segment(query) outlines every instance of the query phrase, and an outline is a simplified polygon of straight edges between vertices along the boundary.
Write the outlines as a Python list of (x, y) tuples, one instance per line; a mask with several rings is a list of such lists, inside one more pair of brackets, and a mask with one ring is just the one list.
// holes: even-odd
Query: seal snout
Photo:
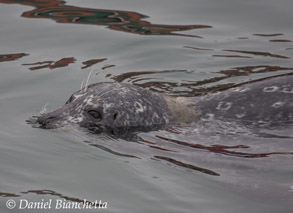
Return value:
[(59, 118), (59, 117), (55, 115), (51, 115), (49, 112), (48, 114), (44, 114), (40, 116), (37, 120), (38, 121), (36, 122), (40, 124), (42, 128), (48, 128), (46, 129), (55, 128), (57, 127), (54, 127), (54, 123), (56, 123), (56, 122)]

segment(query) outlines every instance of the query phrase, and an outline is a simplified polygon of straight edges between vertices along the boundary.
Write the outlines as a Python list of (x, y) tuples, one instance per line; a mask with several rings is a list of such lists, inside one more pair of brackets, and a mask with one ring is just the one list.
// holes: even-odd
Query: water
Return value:
[[(211, 90), (228, 87), (234, 84), (293, 72), (292, 22), (292, 2), (288, 0), (274, 1), (238, 1), (224, 0), (218, 1), (184, 0), (134, 1), (130, 0), (118, 1), (111, 0), (103, 1), (24, 1), (0, 0), (0, 27), (1, 37), (0, 68), (1, 72), (0, 95), (1, 114), (0, 131), (0, 172), (1, 212), (31, 212), (30, 208), (7, 210), (6, 201), (13, 198), (19, 206), (20, 198), (35, 202), (64, 199), (68, 201), (95, 200), (107, 202), (107, 209), (99, 209), (103, 212), (253, 212), (292, 212), (292, 204), (292, 155), (287, 152), (293, 152), (292, 139), (281, 137), (256, 137), (228, 123), (226, 129), (233, 130), (234, 134), (217, 134), (218, 126), (195, 130), (191, 127), (139, 134), (146, 140), (140, 143), (110, 139), (105, 135), (93, 136), (73, 131), (43, 130), (34, 128), (24, 122), (34, 114), (38, 114), (45, 104), (49, 110), (62, 105), (72, 93), (80, 88), (82, 80), (86, 79), (91, 69), (95, 68), (89, 82), (116, 81), (130, 83), (173, 95), (195, 96)], [(272, 135), (292, 137), (292, 127), (284, 129), (265, 132)], [(138, 157), (134, 158), (121, 156), (121, 153)], [(193, 144), (194, 149), (181, 143)], [(58, 211), (52, 207), (47, 212)], [(269, 154), (278, 152), (283, 154)]]

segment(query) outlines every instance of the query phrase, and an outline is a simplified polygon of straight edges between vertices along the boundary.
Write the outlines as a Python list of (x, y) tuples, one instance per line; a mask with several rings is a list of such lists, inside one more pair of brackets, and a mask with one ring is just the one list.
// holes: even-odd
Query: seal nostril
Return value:
[(53, 121), (57, 119), (57, 117), (53, 116), (45, 117), (47, 116), (40, 116), (37, 121), (38, 123), (42, 125), (42, 127), (47, 127), (48, 125), (49, 124), (53, 122)]
[(57, 117), (51, 116), (52, 117), (48, 117), (48, 118), (44, 120), (47, 122), (51, 122), (53, 120), (57, 119)]

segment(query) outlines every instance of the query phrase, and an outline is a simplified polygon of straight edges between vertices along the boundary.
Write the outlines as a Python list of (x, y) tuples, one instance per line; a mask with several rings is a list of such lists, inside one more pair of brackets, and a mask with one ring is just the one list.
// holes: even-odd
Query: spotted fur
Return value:
[(42, 115), (38, 118), (38, 122), (44, 128), (56, 128), (64, 126), (68, 124), (76, 124), (96, 132), (107, 131), (117, 135), (124, 134), (130, 131), (145, 131), (156, 130), (170, 124), (187, 123), (196, 122), (199, 120), (211, 122), (216, 119), (221, 120), (237, 120), (238, 123), (257, 125), (264, 127), (281, 126), (293, 123), (293, 75), (278, 77), (269, 79), (248, 84), (220, 92), (204, 96), (195, 100), (191, 98), (175, 98), (168, 96), (162, 96), (145, 89), (132, 85), (120, 83), (99, 83), (90, 85), (86, 88), (76, 92), (71, 96), (64, 106), (53, 111)]
[(70, 124), (76, 124), (94, 131), (109, 131), (116, 134), (120, 134), (123, 131), (136, 130), (147, 131), (161, 128), (167, 124), (174, 122), (173, 116), (167, 105), (165, 99), (160, 95), (139, 87), (127, 84), (119, 83), (96, 83), (88, 86), (86, 90), (82, 89), (71, 96), (64, 106), (51, 112), (42, 115), (37, 119), (43, 128), (56, 128)]
[(204, 120), (208, 119), (211, 123), (211, 119), (232, 120), (237, 120), (246, 124), (252, 125), (250, 124), (256, 125), (260, 124), (264, 127), (280, 126), (293, 123), (293, 75), (287, 75), (289, 76), (277, 77), (247, 84), (221, 92), (201, 97), (197, 102), (196, 105), (200, 112), (201, 119)]

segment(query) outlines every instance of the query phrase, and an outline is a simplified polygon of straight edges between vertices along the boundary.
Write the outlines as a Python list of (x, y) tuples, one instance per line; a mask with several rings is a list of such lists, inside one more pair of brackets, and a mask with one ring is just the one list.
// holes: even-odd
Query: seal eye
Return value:
[(99, 111), (93, 110), (89, 110), (88, 113), (91, 117), (95, 119), (100, 121), (101, 119), (102, 121), (102, 117), (101, 113), (97, 112)]

